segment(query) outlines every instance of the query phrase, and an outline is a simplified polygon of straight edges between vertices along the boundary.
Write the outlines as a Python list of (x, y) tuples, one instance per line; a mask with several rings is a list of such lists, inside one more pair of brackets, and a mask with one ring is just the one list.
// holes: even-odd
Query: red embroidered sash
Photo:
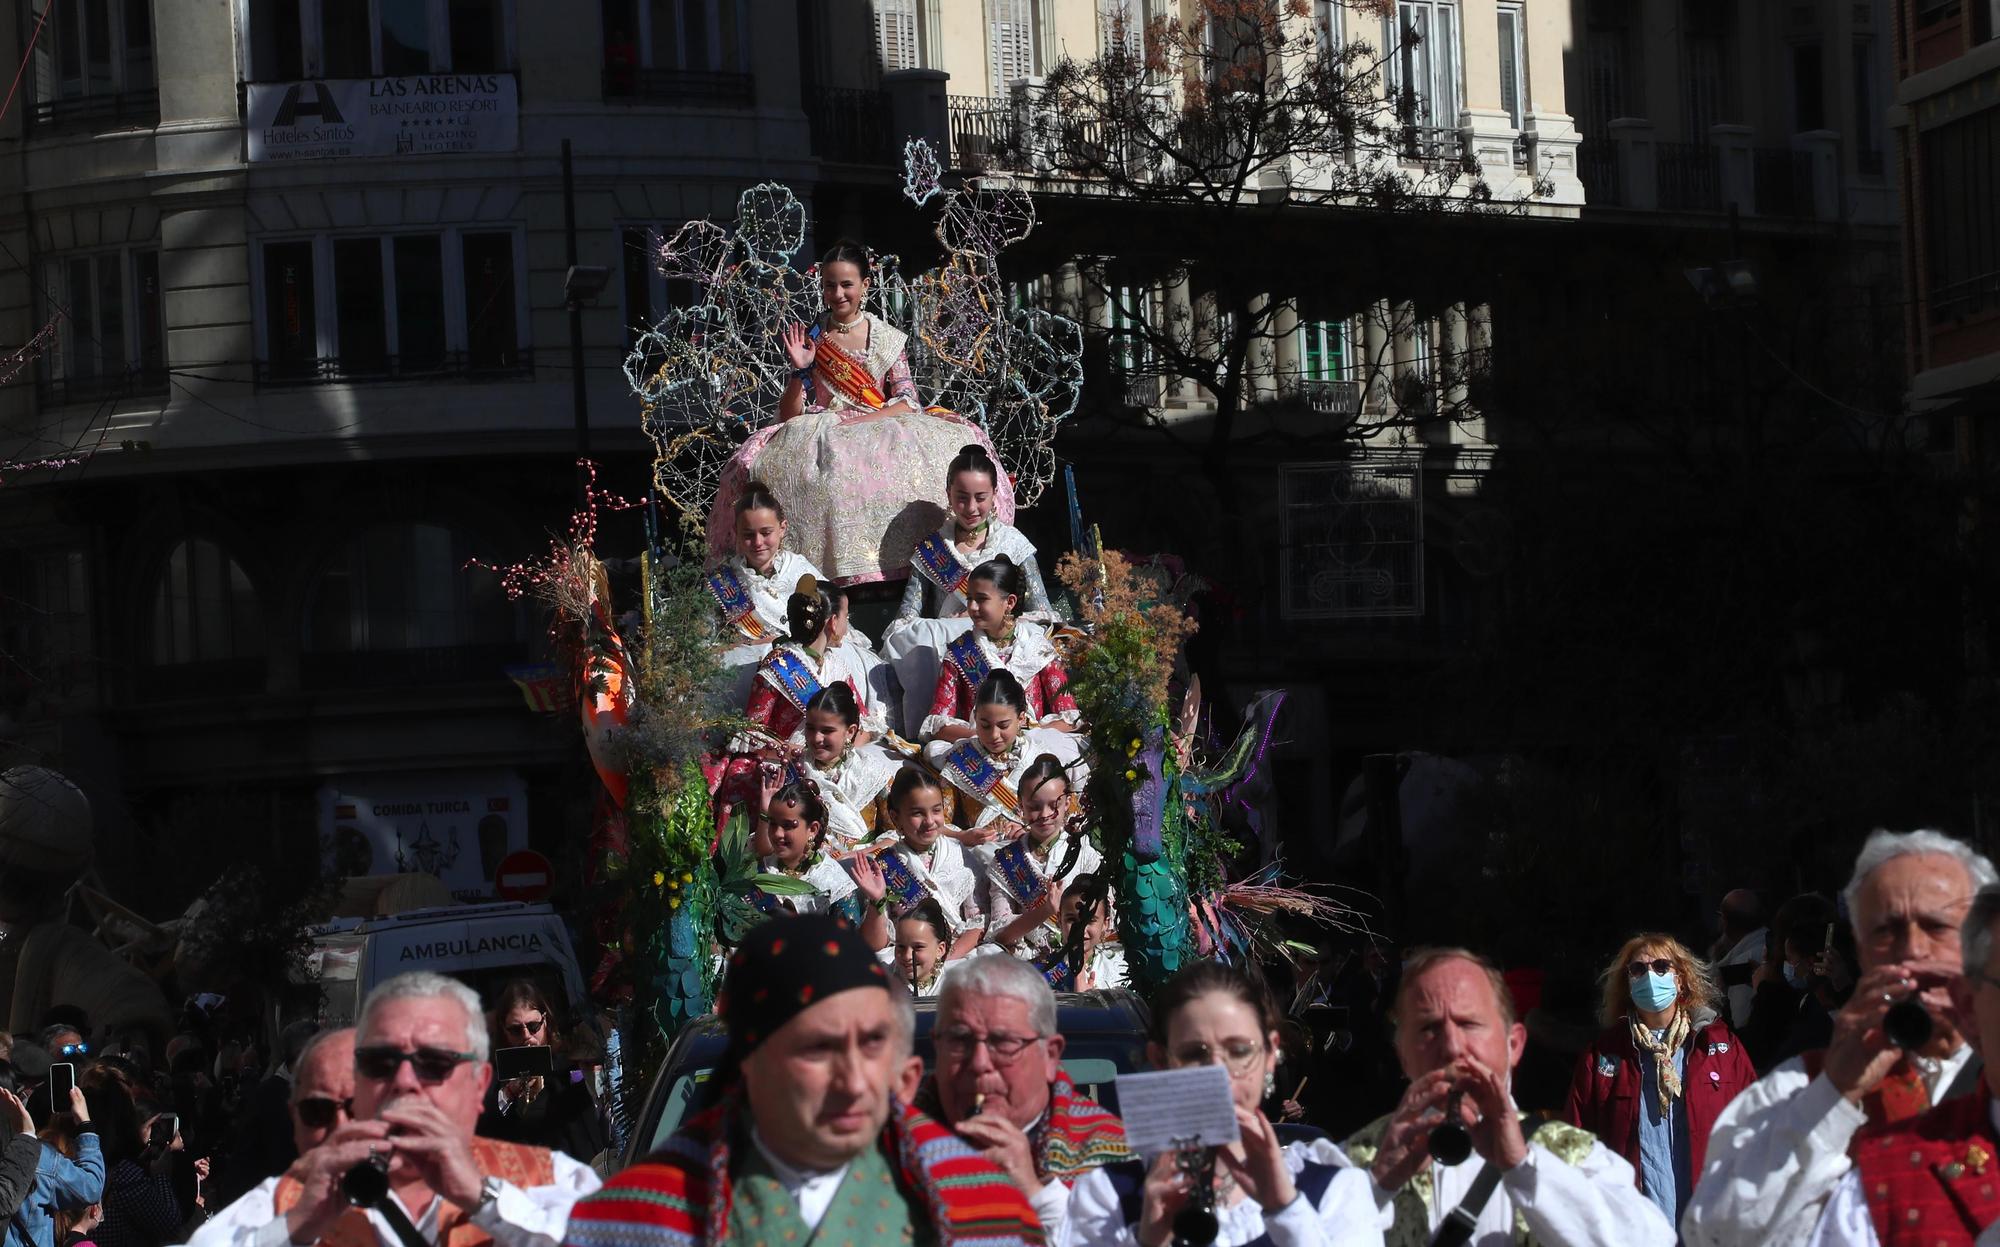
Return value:
[(822, 382), (854, 403), (872, 409), (881, 409), (886, 403), (886, 398), (863, 363), (832, 343), (822, 334), (815, 346), (815, 374)]
[[(470, 1141), (474, 1164), (484, 1173), (497, 1176), (523, 1189), (548, 1185), (554, 1181), (551, 1154), (546, 1149), (476, 1137)], [(468, 1212), (445, 1200), (439, 1210), (439, 1241), (442, 1247), (482, 1247), (493, 1242), (491, 1235), (471, 1222)], [(319, 1247), (379, 1247), (380, 1239), (365, 1211), (351, 1208), (318, 1241)], [(282, 1178), (273, 1195), (275, 1211), (281, 1216), (295, 1206), (302, 1192), (299, 1184), (289, 1177)]]

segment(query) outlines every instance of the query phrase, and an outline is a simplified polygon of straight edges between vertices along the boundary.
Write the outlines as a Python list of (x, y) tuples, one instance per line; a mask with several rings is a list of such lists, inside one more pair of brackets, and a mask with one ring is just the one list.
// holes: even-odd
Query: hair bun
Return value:
[(984, 447), (977, 443), (972, 443), (961, 446), (957, 455), (968, 458), (987, 458), (988, 454)]
[(816, 577), (810, 574), (800, 576), (794, 591), (798, 595), (810, 597), (818, 593), (818, 583)]

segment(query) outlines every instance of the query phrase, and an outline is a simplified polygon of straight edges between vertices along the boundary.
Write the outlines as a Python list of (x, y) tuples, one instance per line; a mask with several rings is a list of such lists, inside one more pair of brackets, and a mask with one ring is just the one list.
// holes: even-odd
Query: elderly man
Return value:
[[(365, 1000), (353, 1038), (351, 1120), (335, 1125), (278, 1181), (272, 1197), (275, 1216), (249, 1234), (256, 1247), (325, 1243), (330, 1247), (400, 1247), (401, 1240), (384, 1211), (352, 1208), (342, 1191), (342, 1177), (360, 1162), (386, 1164), (388, 1197), (425, 1240), (463, 1247), (495, 1242), (504, 1247), (551, 1247), (562, 1240), (570, 1207), (601, 1184), (590, 1168), (558, 1152), (474, 1137), (473, 1131), (492, 1072), (488, 1060), (488, 1035), (479, 996), (463, 983), (434, 973), (409, 973), (381, 983)], [(311, 1116), (334, 1120), (333, 1110), (312, 1109)], [(239, 1231), (237, 1247), (252, 1247)]]
[(1029, 1198), (1050, 1240), (1058, 1236), (1073, 1182), (1091, 1169), (1130, 1157), (1120, 1119), (1077, 1092), (1059, 1064), (1065, 1041), (1056, 1031), (1056, 1002), (1048, 982), (1030, 963), (1008, 955), (969, 958), (946, 978), (939, 997), (934, 1033), (938, 1066), (918, 1096), (917, 1107), (948, 1125), (1008, 1175)]
[[(344, 1028), (317, 1033), (291, 1063), (292, 1080), (289, 1107), (292, 1141), (301, 1160), (295, 1162), (287, 1176), (302, 1184), (309, 1182), (306, 1160), (338, 1127), (348, 1122), (354, 1093), (354, 1029)], [(265, 1228), (275, 1226), (268, 1237), (272, 1247), (276, 1247), (280, 1233), (288, 1240), (290, 1231), (276, 1211), (274, 1197), (281, 1176), (272, 1176), (262, 1181), (201, 1226), (189, 1241), (189, 1247), (250, 1247)]]
[[(1381, 1226), (1391, 1241), (1448, 1242), (1475, 1247), (1512, 1247), (1517, 1218), (1537, 1243), (1582, 1247), (1672, 1247), (1676, 1235), (1662, 1214), (1638, 1188), (1631, 1166), (1585, 1131), (1552, 1121), (1526, 1132), (1511, 1093), (1511, 1075), (1527, 1041), (1506, 986), (1495, 966), (1465, 949), (1432, 949), (1409, 960), (1392, 1009), (1397, 1056), (1411, 1084), (1394, 1113), (1357, 1132), (1343, 1147), (1353, 1163), (1369, 1167), (1382, 1213)], [(1440, 1165), (1429, 1153), (1428, 1134), (1447, 1117), (1457, 1118), (1470, 1134), (1476, 1158), (1457, 1166)]]
[[(1916, 1118), (1863, 1131), (1852, 1146), (1853, 1168), (1840, 1178), (1809, 1242), (1818, 1247), (1969, 1247), (1984, 1226), (2000, 1225), (2000, 1109), (1989, 1088), (1978, 1094), (1949, 1099)], [(1978, 1053), (2000, 1052), (2000, 951), (1994, 947), (1995, 928), (2000, 926), (2000, 886), (1986, 886), (1976, 895), (1961, 930), (1963, 976), (1954, 993), (1957, 1013)]]
[(911, 1054), (915, 1008), (850, 922), (833, 914), (778, 916), (752, 931), (731, 957), (718, 1010), (728, 1029), (720, 1105), (691, 1119), (657, 1154), (617, 1175), (600, 1194), (576, 1206), (567, 1240), (578, 1247), (647, 1247), (652, 1244), (807, 1242), (822, 1246), (920, 1241), (1040, 1244), (1043, 1240), (1027, 1200), (1002, 1172), (946, 1128), (897, 1101), (919, 1069)]
[[(1704, 1166), (1679, 1228), (1690, 1247), (1798, 1247), (1810, 1237), (1834, 1189), (1851, 1168), (1850, 1145), (1864, 1125), (1884, 1126), (1919, 1115), (1936, 1102), (1971, 1091), (1979, 1076), (1972, 1052), (1954, 1023), (1951, 996), (1961, 980), (1959, 928), (1976, 892), (1996, 880), (1992, 863), (1963, 843), (1931, 830), (1900, 834), (1878, 830), (1867, 839), (1843, 896), (1855, 933), (1862, 972), (1849, 1003), (1835, 1015), (1829, 1048), (1781, 1063), (1723, 1110), (1711, 1134)], [(1933, 1039), (1920, 1050), (1906, 1054), (1889, 1043), (1881, 1024), (1891, 1004), (1915, 995), (1935, 1021)]]

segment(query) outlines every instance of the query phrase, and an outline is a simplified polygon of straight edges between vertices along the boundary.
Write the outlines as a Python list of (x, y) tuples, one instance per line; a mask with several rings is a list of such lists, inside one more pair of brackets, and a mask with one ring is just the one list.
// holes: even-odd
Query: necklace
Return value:
[(856, 316), (853, 320), (842, 322), (836, 319), (829, 313), (829, 324), (833, 331), (840, 333), (846, 333), (863, 323), (865, 313)]

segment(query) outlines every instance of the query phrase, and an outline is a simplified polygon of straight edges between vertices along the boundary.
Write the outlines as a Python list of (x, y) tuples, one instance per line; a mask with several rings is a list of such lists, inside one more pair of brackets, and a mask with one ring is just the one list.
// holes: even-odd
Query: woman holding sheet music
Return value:
[[(1059, 1244), (1164, 1246), (1174, 1241), (1176, 1215), (1206, 1202), (1218, 1226), (1213, 1241), (1223, 1247), (1269, 1242), (1295, 1247), (1324, 1244), (1376, 1247), (1384, 1240), (1367, 1170), (1348, 1166), (1329, 1142), (1282, 1144), (1259, 1106), (1278, 1065), (1280, 1016), (1267, 990), (1236, 967), (1203, 961), (1181, 971), (1164, 986), (1154, 1004), (1149, 1062), (1160, 1070), (1219, 1064), (1227, 1070), (1240, 1141), (1214, 1150), (1212, 1166), (1193, 1163), (1196, 1154), (1170, 1152), (1147, 1161), (1128, 1161), (1094, 1170), (1075, 1185)], [(1208, 1201), (1200, 1199), (1189, 1170), (1213, 1172)]]

